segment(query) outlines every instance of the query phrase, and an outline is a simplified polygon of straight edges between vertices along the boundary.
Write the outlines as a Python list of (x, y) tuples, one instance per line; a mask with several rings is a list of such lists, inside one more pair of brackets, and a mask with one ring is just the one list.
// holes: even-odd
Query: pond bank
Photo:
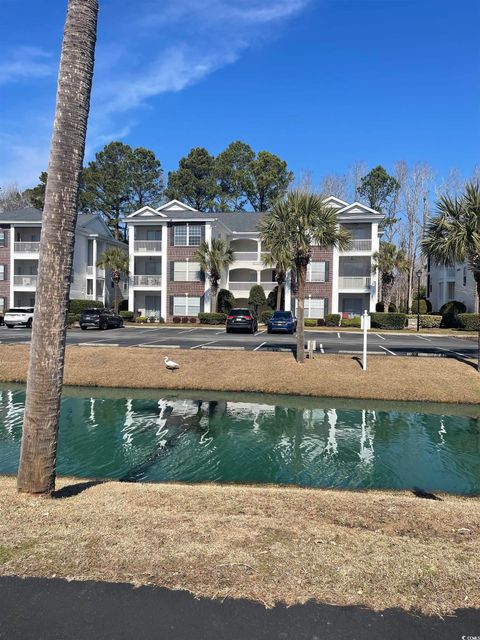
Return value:
[(34, 498), (16, 493), (14, 477), (0, 477), (0, 575), (36, 576), (160, 585), (172, 589), (185, 589), (198, 596), (214, 598), (247, 598), (272, 606), (275, 602), (302, 603), (311, 599), (337, 605), (361, 605), (379, 610), (394, 607), (442, 615), (461, 607), (480, 607), (480, 540), (480, 499), (441, 495), (441, 500), (420, 499), (407, 492), (380, 491), (356, 492), (275, 487), (163, 484), (139, 484), (112, 482), (93, 484), (61, 478), (57, 483), (57, 499)]
[[(480, 402), (480, 377), (473, 365), (448, 358), (427, 358), (370, 356), (368, 372), (362, 371), (357, 357), (346, 355), (322, 355), (299, 366), (290, 353), (270, 353), (253, 352), (151, 349), (132, 347), (88, 347), (68, 346), (65, 373), (65, 384), (79, 386), (98, 386), (120, 388), (149, 388), (236, 391), (242, 391), (324, 397), (476, 404)], [(26, 382), (29, 345), (0, 345), (0, 382)], [(172, 373), (164, 369), (163, 359), (167, 355), (181, 364), (180, 370)]]

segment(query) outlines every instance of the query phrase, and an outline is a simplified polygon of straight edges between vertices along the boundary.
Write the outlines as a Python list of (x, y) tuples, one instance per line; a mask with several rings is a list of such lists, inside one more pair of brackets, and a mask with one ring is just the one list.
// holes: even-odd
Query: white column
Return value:
[(339, 312), (339, 294), (338, 289), (339, 279), (339, 254), (338, 250), (334, 247), (333, 252), (331, 270), (332, 288), (331, 313), (335, 314)]
[(308, 294), (308, 318), (311, 318), (311, 294)]
[(162, 226), (162, 244), (161, 267), (162, 274), (161, 277), (161, 315), (166, 321), (168, 314), (168, 295), (167, 291), (169, 274), (168, 271), (168, 241), (169, 231), (166, 222)]
[(259, 238), (257, 241), (257, 260), (260, 261), (261, 261), (261, 241)]
[(292, 310), (295, 315), (295, 310), (291, 309), (292, 302), (291, 287), (291, 272), (289, 271), (286, 275), (284, 287), (285, 295), (285, 310)]
[(129, 271), (130, 275), (129, 294), (129, 306), (128, 304), (129, 311), (136, 313), (135, 304), (135, 293), (133, 285), (134, 279), (133, 277), (134, 273), (134, 252), (135, 230), (135, 226), (131, 225), (129, 229), (128, 238), (129, 236)]
[[(97, 238), (93, 238), (93, 245), (92, 258), (93, 266), (92, 270), (93, 276), (93, 298), (96, 302), (97, 298), (97, 242)], [(88, 247), (87, 250), (88, 253)]]
[(15, 231), (15, 227), (12, 225), (10, 228), (10, 263), (9, 268), (10, 290), (10, 302), (9, 307), (15, 307), (14, 296), (14, 289), (13, 291), (14, 283), (14, 259)]
[[(205, 277), (204, 292), (204, 312), (211, 312), (211, 296), (210, 285), (209, 281), (207, 277)], [(211, 246), (212, 234), (212, 227), (210, 223), (205, 223), (205, 241)], [(220, 287), (222, 287), (222, 283), (220, 281)]]

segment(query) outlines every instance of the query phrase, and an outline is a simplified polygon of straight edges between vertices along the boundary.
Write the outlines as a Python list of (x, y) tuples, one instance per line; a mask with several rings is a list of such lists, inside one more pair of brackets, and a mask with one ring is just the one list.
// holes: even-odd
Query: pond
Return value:
[[(372, 402), (228, 393), (92, 389), (65, 389), (62, 400), (58, 455), (58, 474), (63, 475), (155, 482), (173, 481), (198, 482), (279, 483), (313, 487), (364, 488), (419, 488), (425, 491), (444, 491), (469, 495), (480, 494), (480, 407), (472, 406)], [(17, 469), (25, 395), (24, 386), (0, 386), (0, 474), (14, 474)]]

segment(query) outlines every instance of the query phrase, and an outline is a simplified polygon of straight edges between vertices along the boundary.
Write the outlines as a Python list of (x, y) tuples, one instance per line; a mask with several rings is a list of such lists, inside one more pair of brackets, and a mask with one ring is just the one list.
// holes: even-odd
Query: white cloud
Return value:
[(0, 63), (0, 85), (10, 82), (16, 82), (27, 79), (38, 78), (42, 78), (54, 75), (56, 66), (52, 63), (51, 54), (39, 48), (33, 47), (18, 47), (8, 55)]

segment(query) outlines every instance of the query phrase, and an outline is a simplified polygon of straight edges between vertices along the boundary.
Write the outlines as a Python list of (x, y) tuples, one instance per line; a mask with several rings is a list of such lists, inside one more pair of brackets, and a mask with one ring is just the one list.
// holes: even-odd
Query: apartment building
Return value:
[[(33, 306), (35, 302), (40, 239), (42, 220), (42, 212), (33, 208), (25, 208), (0, 214), (0, 313), (10, 307), (25, 306)], [(124, 244), (115, 240), (101, 217), (96, 214), (83, 214), (78, 216), (76, 231), (72, 281), (70, 295), (71, 299), (81, 299), (101, 301), (107, 306), (111, 305), (114, 296), (109, 274), (95, 266), (101, 255), (109, 246), (120, 246), (127, 250)], [(124, 288), (125, 297), (128, 289)]]
[[(261, 284), (267, 294), (276, 286), (274, 269), (265, 266), (262, 257), (264, 253), (257, 228), (262, 213), (236, 212), (202, 213), (174, 199), (158, 208), (144, 207), (128, 216), (130, 272), (129, 309), (139, 315), (162, 317), (170, 322), (174, 316), (195, 316), (202, 311), (211, 311), (210, 286), (195, 258), (196, 249), (204, 241), (210, 242), (214, 238), (221, 238), (229, 242), (234, 252), (234, 262), (222, 276), (220, 287), (231, 290), (239, 305), (246, 305), (252, 284)], [(328, 197), (327, 203), (337, 210), (339, 222), (347, 228), (353, 238), (349, 248), (343, 251), (313, 247), (308, 273), (305, 302), (305, 316), (312, 318), (321, 318), (328, 313), (344, 313), (358, 316), (366, 309), (374, 312), (378, 294), (378, 275), (373, 267), (373, 255), (379, 248), (381, 214), (358, 202), (351, 204), (334, 197)], [(290, 276), (285, 287), (285, 308), (295, 310), (296, 302)]]
[(433, 260), (429, 260), (427, 267), (427, 296), (431, 303), (433, 311), (439, 311), (444, 303), (454, 300), (464, 303), (468, 312), (479, 312), (479, 303), (476, 288), (476, 284), (471, 271), (466, 263), (458, 263), (453, 266), (447, 266), (436, 264)]

